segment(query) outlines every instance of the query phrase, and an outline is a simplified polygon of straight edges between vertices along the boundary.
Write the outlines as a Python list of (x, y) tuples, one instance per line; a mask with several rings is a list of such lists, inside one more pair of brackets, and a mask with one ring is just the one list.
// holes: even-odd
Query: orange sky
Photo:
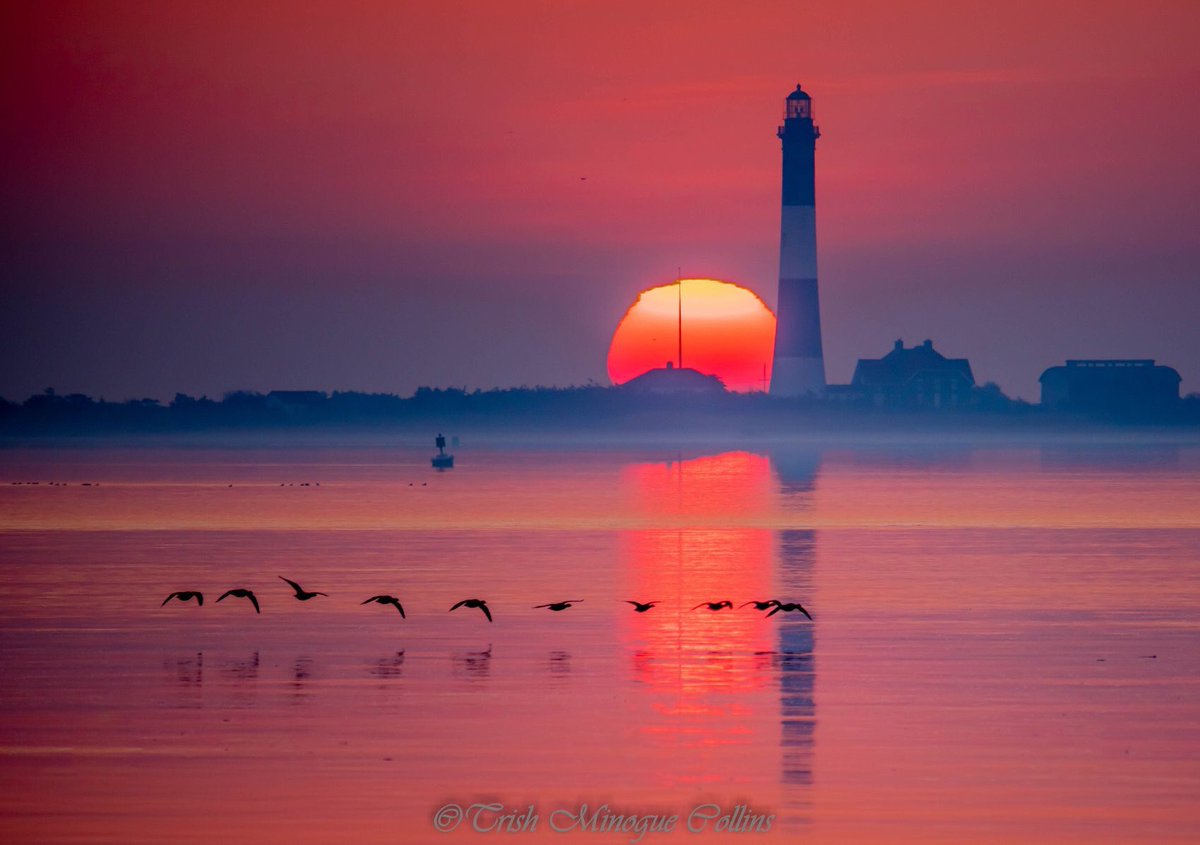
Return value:
[[(637, 291), (683, 274), (739, 279), (774, 305), (778, 242), (779, 148), (774, 135), (783, 97), (799, 80), (813, 93), (819, 126), (817, 207), (826, 362), (831, 382), (848, 380), (856, 357), (884, 354), (896, 337), (933, 339), (948, 355), (969, 357), (978, 377), (1031, 397), (1040, 370), (1068, 356), (1158, 357), (1182, 370), (1185, 390), (1195, 389), (1200, 346), (1188, 315), (1196, 313), (1200, 179), (1193, 149), (1200, 125), (1200, 5), (1188, 2), (847, 3), (805, 3), (355, 3), (6, 4), (0, 12), (0, 152), (9, 164), (0, 180), (7, 252), (0, 354), (15, 364), (0, 382), (0, 395), (16, 398), (49, 385), (110, 396), (279, 388), (410, 390), (418, 384), (580, 383), (603, 374), (608, 337)], [(51, 349), (41, 342), (48, 324), (62, 337)]]

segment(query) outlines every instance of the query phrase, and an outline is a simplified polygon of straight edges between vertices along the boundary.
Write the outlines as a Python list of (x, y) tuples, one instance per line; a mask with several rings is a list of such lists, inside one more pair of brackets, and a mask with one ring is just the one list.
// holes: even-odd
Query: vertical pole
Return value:
[(677, 268), (678, 307), (678, 312), (677, 335), (678, 340), (677, 359), (677, 368), (682, 370), (682, 287), (681, 268)]

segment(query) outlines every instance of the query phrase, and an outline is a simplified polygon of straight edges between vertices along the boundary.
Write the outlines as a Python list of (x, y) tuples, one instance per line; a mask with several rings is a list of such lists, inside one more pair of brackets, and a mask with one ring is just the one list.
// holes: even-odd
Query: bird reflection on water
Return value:
[(203, 689), (204, 683), (204, 653), (199, 651), (192, 654), (173, 658), (167, 657), (163, 658), (163, 667), (167, 677), (173, 679), (173, 683), (169, 682), (174, 692), (172, 706), (187, 709), (201, 709), (204, 705)]
[(290, 704), (300, 704), (309, 701), (312, 695), (310, 680), (312, 676), (312, 667), (313, 661), (312, 657), (302, 655), (296, 658), (292, 666), (292, 679), (289, 684), (291, 692)]
[(228, 705), (238, 708), (250, 708), (255, 706), (257, 702), (260, 661), (260, 653), (256, 650), (246, 658), (224, 661), (220, 667), (221, 691), (228, 696)]
[(492, 644), (490, 644), (483, 650), (457, 652), (452, 655), (453, 676), (471, 681), (486, 681), (491, 675)]
[(197, 652), (192, 656), (184, 657), (176, 659), (173, 664), (168, 660), (164, 660), (164, 668), (174, 668), (176, 675), (177, 684), (182, 687), (200, 687), (203, 683), (203, 652)]
[(260, 656), (258, 651), (255, 651), (247, 658), (226, 663), (222, 668), (223, 674), (236, 684), (243, 684), (257, 682), (260, 664)]
[(564, 680), (571, 672), (571, 653), (561, 650), (553, 650), (548, 653), (546, 661), (546, 668), (551, 678), (558, 680)]
[(390, 656), (378, 659), (371, 663), (368, 671), (371, 676), (382, 679), (397, 679), (402, 677), (405, 660), (405, 651), (401, 650)]

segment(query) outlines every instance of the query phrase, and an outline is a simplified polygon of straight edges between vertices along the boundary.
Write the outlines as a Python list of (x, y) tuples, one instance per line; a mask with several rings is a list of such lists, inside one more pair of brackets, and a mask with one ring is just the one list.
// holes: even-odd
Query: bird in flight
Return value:
[(218, 598), (217, 603), (230, 596), (249, 599), (254, 606), (257, 613), (262, 613), (255, 594), (251, 590), (239, 588), (235, 588), (227, 591)]
[(406, 618), (404, 610), (400, 602), (396, 597), (389, 595), (376, 595), (360, 603), (362, 605), (373, 602), (383, 605), (393, 605), (398, 611), (403, 618)]
[(199, 591), (176, 591), (167, 596), (159, 607), (163, 606), (172, 599), (176, 598), (181, 602), (186, 602), (194, 598), (199, 606), (203, 606), (203, 594)]
[(307, 601), (317, 596), (328, 596), (328, 593), (318, 592), (312, 592), (304, 590), (299, 584), (282, 576), (277, 576), (282, 580), (289, 584), (293, 589), (295, 593), (295, 598), (300, 601)]
[(702, 607), (706, 607), (711, 611), (719, 611), (725, 608), (730, 608), (731, 610), (733, 606), (731, 601), (727, 600), (723, 600), (718, 602), (703, 602), (692, 608), (693, 611)]
[(779, 612), (787, 612), (798, 611), (803, 613), (811, 622), (812, 618), (808, 611), (799, 603), (782, 603), (776, 602), (776, 607), (766, 614), (767, 618)]
[(643, 603), (631, 600), (625, 600), (625, 602), (633, 605), (634, 612), (643, 613), (653, 608), (661, 600), (656, 600)]
[(485, 600), (479, 599), (467, 599), (458, 602), (448, 610), (453, 611), (460, 607), (477, 608), (481, 610), (487, 618), (489, 622), (492, 622), (492, 616)]
[(580, 599), (581, 600), (568, 600), (552, 603), (534, 606), (534, 609), (538, 609), (545, 608), (551, 611), (556, 612), (562, 611), (571, 607), (574, 603), (578, 603), (584, 601)]
[(771, 599), (773, 600), (759, 601), (749, 601), (740, 606), (739, 609), (752, 605), (754, 606), (756, 610), (763, 611), (780, 604), (779, 600)]

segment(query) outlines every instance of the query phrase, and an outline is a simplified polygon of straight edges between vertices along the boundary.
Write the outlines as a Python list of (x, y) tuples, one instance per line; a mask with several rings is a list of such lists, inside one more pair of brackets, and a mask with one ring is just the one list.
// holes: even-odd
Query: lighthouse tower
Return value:
[(798, 86), (785, 100), (785, 119), (777, 134), (782, 142), (782, 196), (781, 241), (776, 333), (770, 394), (781, 396), (822, 395), (826, 389), (820, 325), (817, 275), (815, 213), (815, 142), (820, 133), (814, 122), (811, 97)]

